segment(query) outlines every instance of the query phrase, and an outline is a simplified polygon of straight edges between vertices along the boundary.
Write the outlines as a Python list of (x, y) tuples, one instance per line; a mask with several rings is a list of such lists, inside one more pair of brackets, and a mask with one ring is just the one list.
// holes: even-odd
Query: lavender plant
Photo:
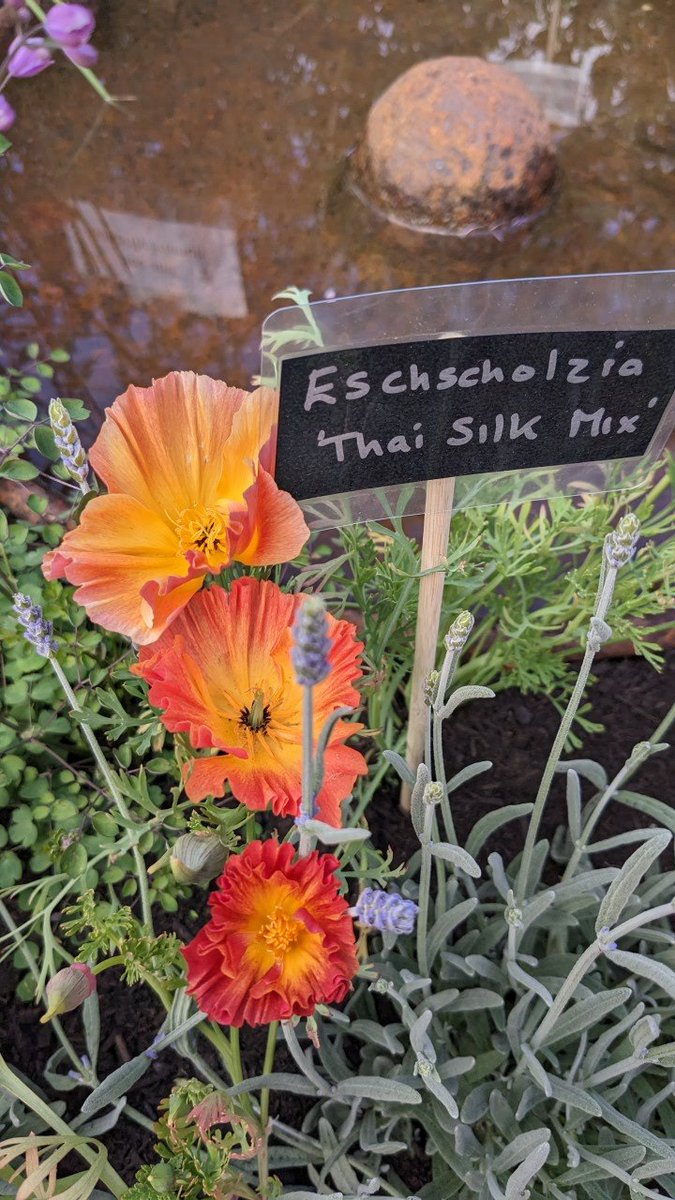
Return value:
[[(302, 813), (288, 834), (306, 854), (318, 840), (334, 848), (360, 933), (360, 968), (353, 993), (342, 1010), (320, 1005), (313, 1017), (271, 1025), (263, 1074), (242, 1078), (236, 1039), (204, 1016), (186, 994), (177, 938), (153, 933), (147, 888), (140, 913), (101, 900), (58, 877), (55, 891), (30, 883), (32, 917), (18, 925), (3, 900), (1, 916), (48, 1006), (58, 1044), (46, 1074), (50, 1087), (82, 1096), (79, 1116), (69, 1115), (0, 1059), (0, 1087), (12, 1104), (0, 1109), (6, 1137), (0, 1152), (0, 1177), (26, 1197), (44, 1180), (53, 1195), (58, 1165), (70, 1150), (84, 1159), (85, 1171), (58, 1181), (75, 1200), (110, 1195), (142, 1200), (214, 1197), (356, 1200), (364, 1196), (452, 1200), (612, 1200), (675, 1196), (675, 995), (675, 873), (668, 864), (675, 821), (669, 805), (631, 789), (632, 778), (651, 754), (661, 753), (675, 707), (646, 742), (638, 742), (612, 780), (594, 761), (560, 758), (597, 653), (610, 636), (611, 603), (621, 573), (632, 571), (639, 527), (629, 515), (604, 540), (600, 578), (577, 680), (533, 801), (499, 806), (476, 822), (464, 846), (457, 845), (452, 804), (463, 783), (491, 765), (475, 762), (447, 780), (443, 755), (443, 728), (461, 704), (493, 695), (484, 685), (456, 684), (474, 618), (464, 611), (453, 620), (444, 641), (444, 658), (425, 686), (428, 717), (425, 759), (414, 776), (395, 750), (384, 757), (412, 789), (411, 821), (420, 845), (403, 876), (373, 854), (358, 801), (345, 828), (335, 829), (314, 818), (314, 800), (321, 787), (326, 736), (306, 736)], [(142, 1052), (102, 1079), (99, 1066), (100, 1020), (95, 980), (110, 968), (159, 997), (166, 1018), (146, 1033)], [(133, 1097), (156, 1058), (172, 1047), (182, 1058), (180, 1076), (154, 1124), (157, 1159), (143, 1167), (131, 1189), (109, 1166), (104, 1134), (120, 1120), (149, 1124)], [(66, 679), (65, 689), (117, 816), (115, 852), (135, 851), (157, 823), (168, 830), (162, 810), (149, 814), (111, 768)], [(320, 601), (302, 607), (295, 631), (295, 668), (305, 691), (305, 729), (312, 730), (312, 693), (325, 672), (325, 615)], [(228, 838), (205, 828), (174, 837), (171, 867), (195, 884), (208, 883), (228, 855)], [(51, 627), (33, 601), (20, 595), (15, 602), (18, 623), (60, 677)], [(550, 844), (538, 832), (554, 779), (565, 778), (568, 820)], [(609, 804), (634, 807), (653, 824), (606, 838), (599, 827)], [(300, 1129), (268, 1114), (273, 1093), (296, 1093), (308, 1107)], [(493, 847), (508, 822), (530, 818), (523, 849), (510, 863)], [(405, 1167), (414, 1149), (431, 1157), (432, 1179), (411, 1191)], [(78, 1050), (59, 1018), (80, 1003), (85, 1050)], [(631, 851), (622, 866), (595, 865), (596, 856), (626, 848)], [(45, 939), (40, 962), (26, 936), (40, 922)], [(292, 1070), (273, 1069), (277, 1047), (284, 1047)], [(55, 939), (51, 919), (70, 906)], [(284, 1186), (277, 1176), (291, 1173), (306, 1182)]]

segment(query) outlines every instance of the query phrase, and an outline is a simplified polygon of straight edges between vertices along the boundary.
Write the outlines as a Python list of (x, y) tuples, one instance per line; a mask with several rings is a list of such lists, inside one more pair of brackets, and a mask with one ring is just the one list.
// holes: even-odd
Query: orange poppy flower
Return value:
[(199, 1009), (220, 1024), (231, 1026), (270, 1024), (274, 1020), (311, 1015), (319, 1003), (339, 1003), (347, 994), (358, 968), (353, 927), (346, 900), (339, 895), (335, 872), (339, 864), (332, 855), (315, 852), (295, 860), (293, 846), (272, 840), (251, 842), (241, 854), (230, 856), (215, 891), (210, 897), (211, 920), (182, 951), (187, 963), (188, 992), (194, 996)]
[[(187, 732), (194, 748), (216, 747), (222, 754), (198, 757), (186, 767), (185, 787), (189, 798), (196, 802), (210, 795), (223, 796), (227, 780), (236, 799), (254, 810), (272, 809), (278, 815), (298, 815), (301, 799), (302, 730), (302, 689), (296, 681), (291, 660), (293, 621), (306, 596), (285, 594), (273, 583), (246, 577), (235, 580), (229, 593), (215, 586), (197, 596), (153, 646), (141, 649), (138, 665), (131, 669), (150, 683), (149, 701), (162, 711), (163, 724), (172, 732)], [(314, 739), (330, 714), (341, 706), (357, 707), (359, 696), (352, 683), (361, 676), (359, 656), (363, 646), (357, 641), (353, 624), (326, 616), (331, 643), (329, 676), (314, 688)], [(324, 782), (317, 799), (318, 816), (336, 826), (340, 826), (340, 803), (351, 791), (357, 776), (368, 772), (364, 756), (343, 742), (363, 726), (337, 721), (324, 755)]]
[(90, 452), (90, 462), (109, 492), (91, 500), (83, 510), (79, 526), (66, 534), (60, 546), (46, 555), (42, 567), (47, 579), (63, 577), (78, 587), (74, 596), (98, 625), (126, 634), (139, 645), (154, 642), (199, 588), (208, 572), (217, 573), (234, 561), (255, 565), (277, 564), (295, 558), (309, 534), (298, 503), (278, 489), (270, 473), (274, 431), (275, 393), (266, 387), (250, 393), (189, 372), (173, 372), (144, 389), (132, 386), (106, 411), (106, 420)]

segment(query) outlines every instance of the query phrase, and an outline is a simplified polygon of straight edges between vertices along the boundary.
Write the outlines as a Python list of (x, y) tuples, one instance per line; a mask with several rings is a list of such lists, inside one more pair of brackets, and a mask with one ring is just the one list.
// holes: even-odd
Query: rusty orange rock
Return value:
[(355, 185), (384, 216), (405, 225), (437, 232), (462, 233), (498, 226), (538, 212), (545, 204), (555, 176), (555, 156), (549, 128), (537, 102), (524, 83), (505, 68), (473, 57), (446, 57), (420, 62), (399, 77), (371, 107), (364, 137), (354, 157)]

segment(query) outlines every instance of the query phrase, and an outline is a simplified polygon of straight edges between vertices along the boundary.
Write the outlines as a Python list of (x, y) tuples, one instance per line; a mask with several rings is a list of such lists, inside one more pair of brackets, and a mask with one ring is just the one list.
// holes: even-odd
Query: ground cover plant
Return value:
[[(48, 813), (70, 787), (71, 808), (54, 821), (49, 862), (24, 863), (0, 894), (3, 944), (20, 966), (56, 1037), (44, 1081), (59, 1099), (0, 1059), (0, 1179), (5, 1194), (86, 1196), (260, 1198), (410, 1196), (401, 1157), (420, 1144), (431, 1158), (433, 1176), (415, 1192), (427, 1200), (456, 1196), (495, 1200), (675, 1196), (675, 991), (673, 815), (665, 800), (633, 790), (640, 764), (663, 750), (671, 715), (627, 752), (626, 764), (610, 779), (598, 763), (565, 755), (595, 658), (611, 638), (615, 599), (641, 595), (637, 577), (662, 551), (640, 546), (640, 520), (627, 513), (601, 532), (592, 602), (572, 628), (583, 635), (583, 651), (535, 802), (500, 805), (476, 822), (464, 846), (457, 845), (452, 806), (464, 783), (491, 765), (473, 762), (446, 779), (442, 730), (462, 703), (490, 703), (482, 669), (491, 639), (476, 643), (488, 592), (480, 595), (477, 621), (464, 605), (447, 621), (442, 658), (426, 684), (428, 730), (425, 758), (414, 774), (386, 736), (399, 728), (383, 719), (377, 741), (359, 720), (360, 691), (379, 687), (368, 615), (356, 611), (368, 595), (357, 561), (301, 562), (294, 577), (285, 570), (309, 537), (299, 508), (277, 488), (268, 470), (274, 398), (179, 372), (116, 400), (87, 461), (69, 407), (52, 402), (49, 429), (29, 410), (9, 460), (31, 464), (17, 449), (33, 443), (82, 494), (74, 525), (56, 521), (45, 558), (32, 539), (24, 576), (18, 547), (5, 554), (5, 578), (12, 590), (10, 652), (22, 705), (42, 686), (40, 714), (57, 707), (68, 756), (58, 763), (47, 716), (22, 741), (53, 761), (47, 793), (34, 789)], [(121, 1122), (149, 1123), (133, 1101), (154, 1061), (171, 1050), (180, 1056), (175, 1084), (158, 1113), (155, 1155), (129, 1187), (108, 1161), (105, 1135)], [(100, 978), (110, 971), (136, 990), (141, 1023), (144, 995), (153, 995), (164, 1015), (156, 1025), (142, 1022), (143, 1050), (106, 1076), (99, 1066), (101, 1023), (116, 1020), (99, 1000)], [(412, 787), (411, 821), (420, 847), (403, 870), (372, 846), (367, 801), (387, 769)], [(210, 915), (187, 941), (160, 930), (159, 911), (208, 887)], [(8, 807), (22, 788), (28, 849), (38, 840), (30, 773), (18, 753), (5, 774)], [(563, 771), (569, 819), (550, 844), (539, 833), (554, 776)], [(603, 839), (602, 818), (610, 804), (634, 807), (650, 826)], [(501, 829), (522, 816), (529, 822), (523, 847), (511, 862), (492, 848)], [(243, 1025), (261, 1031), (262, 1070), (244, 1077), (239, 1037)], [(416, 575), (391, 559), (392, 639), (407, 602), (394, 599)], [(305, 1114), (293, 1124), (270, 1115), (271, 1095), (299, 1096)], [(402, 530), (380, 528), (372, 544), (410, 549)], [(616, 867), (594, 864), (607, 850), (620, 854)], [(107, 653), (121, 660), (110, 680)]]

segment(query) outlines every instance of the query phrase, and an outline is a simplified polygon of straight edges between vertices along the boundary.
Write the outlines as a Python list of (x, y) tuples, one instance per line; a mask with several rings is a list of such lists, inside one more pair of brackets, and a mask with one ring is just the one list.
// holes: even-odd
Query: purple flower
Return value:
[(0, 95), (0, 132), (6, 132), (13, 124), (16, 118), (16, 113), (4, 96)]
[(75, 3), (57, 3), (47, 13), (44, 23), (47, 34), (63, 48), (78, 48), (88, 42), (95, 28), (95, 19), (93, 13), (83, 5)]
[(14, 596), (13, 610), (19, 622), (23, 626), (24, 636), (35, 648), (38, 654), (44, 657), (50, 657), (58, 650), (58, 644), (53, 637), (53, 624), (45, 619), (40, 605), (34, 603), (27, 595), (17, 592)]
[(98, 52), (93, 46), (86, 44), (80, 46), (71, 48), (63, 47), (63, 51), (70, 61), (79, 67), (86, 68), (90, 68), (94, 66), (98, 59)]
[(352, 912), (363, 925), (385, 932), (391, 932), (399, 934), (408, 934), (413, 931), (418, 908), (416, 903), (395, 893), (388, 893), (380, 889), (366, 888), (360, 895)]
[(329, 654), (332, 644), (327, 631), (327, 621), (324, 603), (319, 597), (313, 596), (306, 600), (299, 610), (293, 626), (293, 646), (291, 654), (297, 682), (302, 686), (311, 687), (321, 682), (330, 672)]
[(7, 66), (8, 75), (15, 78), (27, 78), (38, 74), (49, 66), (54, 61), (44, 39), (38, 37), (30, 38), (24, 41), (20, 36), (11, 41)]

